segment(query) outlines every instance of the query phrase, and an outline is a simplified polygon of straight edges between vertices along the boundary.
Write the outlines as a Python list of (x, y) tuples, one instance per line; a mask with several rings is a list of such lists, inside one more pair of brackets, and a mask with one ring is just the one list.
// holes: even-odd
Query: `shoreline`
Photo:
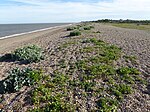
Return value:
[(28, 34), (30, 34), (34, 33), (48, 30), (58, 28), (60, 28), (73, 25), (74, 24), (67, 24), (65, 25), (61, 25), (47, 28), (36, 30), (31, 31), (22, 33), (14, 34), (6, 36), (0, 37), (0, 40), (7, 39), (8, 38), (20, 36)]
[[(28, 32), (23, 34), (14, 35), (10, 37), (11, 36), (4, 37), (0, 39), (0, 54), (3, 54), (7, 52), (7, 53), (10, 52), (15, 49), (23, 45), (28, 45), (28, 44), (33, 42), (34, 41), (38, 41), (41, 37), (42, 39), (46, 37), (44, 36), (47, 36), (51, 38), (51, 34), (52, 35), (63, 30), (64, 28), (69, 26), (74, 24), (66, 24), (68, 25), (64, 25), (52, 27), (38, 30), (39, 31), (35, 30), (37, 31)], [(34, 43), (37, 44), (37, 42)]]

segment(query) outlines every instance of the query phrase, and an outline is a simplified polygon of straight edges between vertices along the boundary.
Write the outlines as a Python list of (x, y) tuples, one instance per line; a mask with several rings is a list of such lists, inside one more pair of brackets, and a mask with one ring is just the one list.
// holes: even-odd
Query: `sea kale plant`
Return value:
[(24, 46), (26, 47), (16, 49), (13, 53), (14, 54), (12, 54), (14, 59), (16, 60), (23, 61), (27, 62), (28, 63), (41, 61), (39, 60), (43, 59), (43, 55), (42, 50), (41, 48), (35, 45), (30, 45), (28, 46)]
[(5, 79), (4, 79), (3, 83), (4, 87), (4, 91), (7, 92), (14, 92), (18, 91), (24, 86), (30, 86), (37, 82), (39, 81), (37, 80), (40, 80), (42, 72), (37, 70), (34, 70), (30, 68), (21, 69), (17, 68), (14, 68), (14, 69), (8, 72), (8, 77)]

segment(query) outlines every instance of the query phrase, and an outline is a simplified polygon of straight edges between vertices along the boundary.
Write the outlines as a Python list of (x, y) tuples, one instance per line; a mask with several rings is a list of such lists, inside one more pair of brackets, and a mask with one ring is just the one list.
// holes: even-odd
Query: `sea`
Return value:
[(44, 30), (55, 27), (60, 26), (62, 26), (70, 24), (71, 23), (36, 23), (32, 24), (0, 24), (0, 39), (4, 38), (11, 37), (18, 35), (29, 33), (31, 32)]

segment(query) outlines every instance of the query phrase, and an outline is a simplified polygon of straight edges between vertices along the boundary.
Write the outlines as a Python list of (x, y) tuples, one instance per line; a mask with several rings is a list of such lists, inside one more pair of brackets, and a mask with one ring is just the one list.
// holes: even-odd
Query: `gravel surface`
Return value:
[(111, 26), (103, 25), (96, 25), (96, 29), (103, 33), (101, 33), (98, 37), (105, 41), (109, 43), (114, 44), (118, 46), (122, 49), (125, 54), (130, 55), (136, 56), (139, 61), (140, 65), (139, 67), (146, 75), (150, 75), (150, 32), (148, 32), (140, 30), (131, 29), (119, 28)]
[[(9, 46), (3, 44), (3, 48), (1, 50), (0, 48), (0, 53), (5, 53), (9, 52), (13, 50), (19, 46), (23, 46), (29, 44), (36, 44), (44, 48), (46, 56), (46, 60), (42, 61), (39, 63), (35, 63), (28, 65), (21, 65), (17, 62), (0, 62), (0, 78), (3, 79), (7, 76), (6, 72), (11, 69), (15, 67), (25, 67), (29, 66), (33, 68), (38, 68), (42, 67), (47, 74), (51, 73), (54, 69), (60, 69), (56, 66), (60, 60), (65, 59), (68, 61), (65, 63), (73, 62), (80, 59), (85, 56), (78, 55), (78, 50), (83, 46), (79, 44), (78, 46), (74, 45), (63, 51), (59, 52), (58, 49), (63, 44), (70, 41), (78, 42), (78, 37), (74, 38), (70, 38), (66, 36), (70, 35), (68, 31), (67, 33), (65, 28), (61, 28), (61, 29), (52, 30), (43, 34), (35, 36), (35, 38), (31, 38), (26, 40), (23, 39), (16, 43), (14, 39), (12, 43), (8, 38), (9, 43), (8, 41)], [(129, 56), (132, 55), (136, 57), (137, 57), (137, 61), (134, 65), (131, 63), (126, 63), (123, 61), (117, 62), (121, 65), (127, 65), (138, 68), (143, 74), (143, 77), (147, 80), (149, 80), (150, 76), (150, 32), (143, 31), (141, 30), (127, 29), (110, 26), (99, 24), (93, 24), (95, 28), (90, 32), (86, 32), (79, 37), (81, 38), (89, 38), (94, 37), (102, 40), (111, 44), (113, 44), (119, 46), (125, 54)], [(149, 112), (150, 110), (150, 87), (138, 85), (136, 88), (136, 90), (133, 95), (130, 95), (126, 97), (126, 98), (120, 106), (120, 112)], [(24, 97), (21, 95), (18, 99), (17, 95), (21, 94), (25, 95), (26, 94), (28, 89), (24, 88), (23, 89), (24, 93), (20, 92), (17, 93), (4, 95), (3, 97), (8, 100), (5, 104), (8, 107), (6, 108), (11, 107), (14, 102), (23, 102)], [(83, 104), (80, 100), (80, 98), (76, 98), (76, 99), (84, 110), (85, 105), (81, 105)], [(93, 101), (91, 98), (91, 102), (87, 100), (88, 105), (93, 105), (92, 101), (94, 102), (94, 98)], [(62, 73), (66, 71), (67, 67), (66, 69), (62, 69)], [(94, 33), (92, 32), (97, 32), (95, 31), (99, 31), (102, 33)], [(5, 40), (0, 41), (2, 44), (4, 41)], [(17, 96), (17, 100), (14, 100), (16, 97)], [(0, 47), (1, 49), (1, 44)], [(81, 111), (82, 112), (82, 108)]]

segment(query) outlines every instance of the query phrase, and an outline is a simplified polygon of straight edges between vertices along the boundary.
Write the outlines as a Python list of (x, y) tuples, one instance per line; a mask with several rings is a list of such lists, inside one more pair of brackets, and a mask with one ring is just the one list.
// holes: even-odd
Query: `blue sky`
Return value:
[(66, 22), (77, 22), (89, 20), (94, 20), (107, 18), (114, 19), (150, 19), (150, 8), (149, 3), (150, 5), (150, 0), (0, 0), (0, 23), (4, 23), (2, 24), (9, 23), (45, 23)]

